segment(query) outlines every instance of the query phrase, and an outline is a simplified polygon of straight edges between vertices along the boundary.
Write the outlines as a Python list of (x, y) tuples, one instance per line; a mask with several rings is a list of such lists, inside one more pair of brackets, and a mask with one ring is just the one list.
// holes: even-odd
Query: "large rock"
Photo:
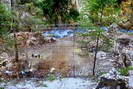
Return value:
[(133, 36), (131, 35), (124, 34), (119, 36), (118, 35), (116, 42), (114, 46), (114, 50), (112, 58), (113, 60), (112, 61), (115, 67), (118, 68), (126, 67), (131, 65), (131, 61), (133, 57), (133, 43), (132, 45), (133, 41), (133, 38), (132, 40)]
[(7, 53), (3, 52), (4, 53), (0, 54), (0, 59), (9, 59), (9, 55)]
[(97, 86), (96, 89), (129, 89), (127, 87), (127, 83), (125, 78), (119, 75), (120, 74), (116, 71), (118, 70), (112, 69), (110, 72), (102, 76), (101, 75), (100, 81)]
[(122, 68), (126, 67), (131, 66), (131, 59), (130, 55), (124, 52), (120, 53), (116, 52), (113, 52), (112, 58), (112, 62), (114, 67), (120, 69), (118, 68)]
[(124, 34), (119, 36), (118, 35), (117, 42), (121, 45), (125, 46), (129, 45), (129, 44), (132, 40), (132, 38), (133, 36), (129, 36), (129, 35)]

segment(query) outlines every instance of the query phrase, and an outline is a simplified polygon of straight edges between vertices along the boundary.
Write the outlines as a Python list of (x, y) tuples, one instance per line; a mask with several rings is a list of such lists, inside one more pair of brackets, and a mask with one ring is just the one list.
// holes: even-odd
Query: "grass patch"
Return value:
[(6, 82), (8, 81), (0, 78), (0, 83), (2, 82)]
[(56, 80), (57, 79), (55, 75), (54, 74), (50, 74), (47, 78), (47, 80), (52, 81)]
[(6, 88), (0, 87), (0, 89), (4, 89)]
[(131, 66), (130, 66), (126, 68), (122, 68), (118, 70), (120, 74), (120, 75), (127, 76), (129, 75), (129, 71), (132, 70), (133, 70), (133, 67)]

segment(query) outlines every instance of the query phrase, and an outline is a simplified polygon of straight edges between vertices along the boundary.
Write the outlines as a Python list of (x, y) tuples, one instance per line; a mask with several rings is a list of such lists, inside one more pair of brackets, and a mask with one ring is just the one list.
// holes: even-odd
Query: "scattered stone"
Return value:
[(35, 58), (41, 58), (40, 54), (32, 54), (32, 57)]
[(7, 53), (3, 52), (0, 56), (0, 59), (9, 59), (9, 55)]
[[(17, 44), (21, 47), (25, 47), (25, 46), (29, 47), (38, 45), (42, 45), (43, 44), (56, 42), (56, 39), (52, 37), (49, 38), (49, 40), (46, 36), (45, 38), (42, 33), (38, 32), (33, 32), (35, 33), (31, 32), (19, 32), (17, 33), (16, 34), (17, 40)], [(12, 36), (13, 36), (13, 34), (9, 35)]]

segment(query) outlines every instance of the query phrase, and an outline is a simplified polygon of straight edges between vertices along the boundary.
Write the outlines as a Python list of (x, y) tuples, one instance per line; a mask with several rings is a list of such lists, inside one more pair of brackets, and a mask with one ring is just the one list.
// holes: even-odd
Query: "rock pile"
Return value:
[[(56, 42), (56, 39), (51, 37), (45, 37), (41, 34), (43, 33), (36, 32), (32, 33), (34, 32), (20, 32), (16, 33), (17, 40), (17, 44), (21, 47), (25, 47), (25, 46), (29, 47), (37, 45), (42, 45), (43, 44)], [(13, 37), (13, 34), (12, 35)]]
[(21, 59), (17, 62), (14, 62), (16, 61), (9, 59), (11, 60), (7, 59), (2, 59), (2, 61), (0, 61), (0, 77), (5, 79), (9, 79), (18, 78), (25, 76), (24, 73), (25, 72), (26, 74), (27, 71), (25, 70), (29, 69), (29, 63), (25, 60)]
[(130, 36), (125, 34), (123, 35), (118, 36), (114, 49), (114, 51), (112, 57), (113, 60), (112, 61), (114, 65), (115, 68), (121, 68), (131, 66), (132, 57), (133, 49), (132, 40), (132, 36)]

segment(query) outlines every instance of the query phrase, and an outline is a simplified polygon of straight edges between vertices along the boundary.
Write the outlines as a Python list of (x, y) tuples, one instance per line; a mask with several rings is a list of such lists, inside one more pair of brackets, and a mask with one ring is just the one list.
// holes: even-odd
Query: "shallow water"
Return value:
[(55, 38), (63, 38), (69, 36), (70, 37), (74, 35), (74, 31), (73, 30), (65, 29), (61, 30), (57, 29), (55, 30), (47, 31), (42, 34), (47, 37), (47, 36), (51, 36)]

